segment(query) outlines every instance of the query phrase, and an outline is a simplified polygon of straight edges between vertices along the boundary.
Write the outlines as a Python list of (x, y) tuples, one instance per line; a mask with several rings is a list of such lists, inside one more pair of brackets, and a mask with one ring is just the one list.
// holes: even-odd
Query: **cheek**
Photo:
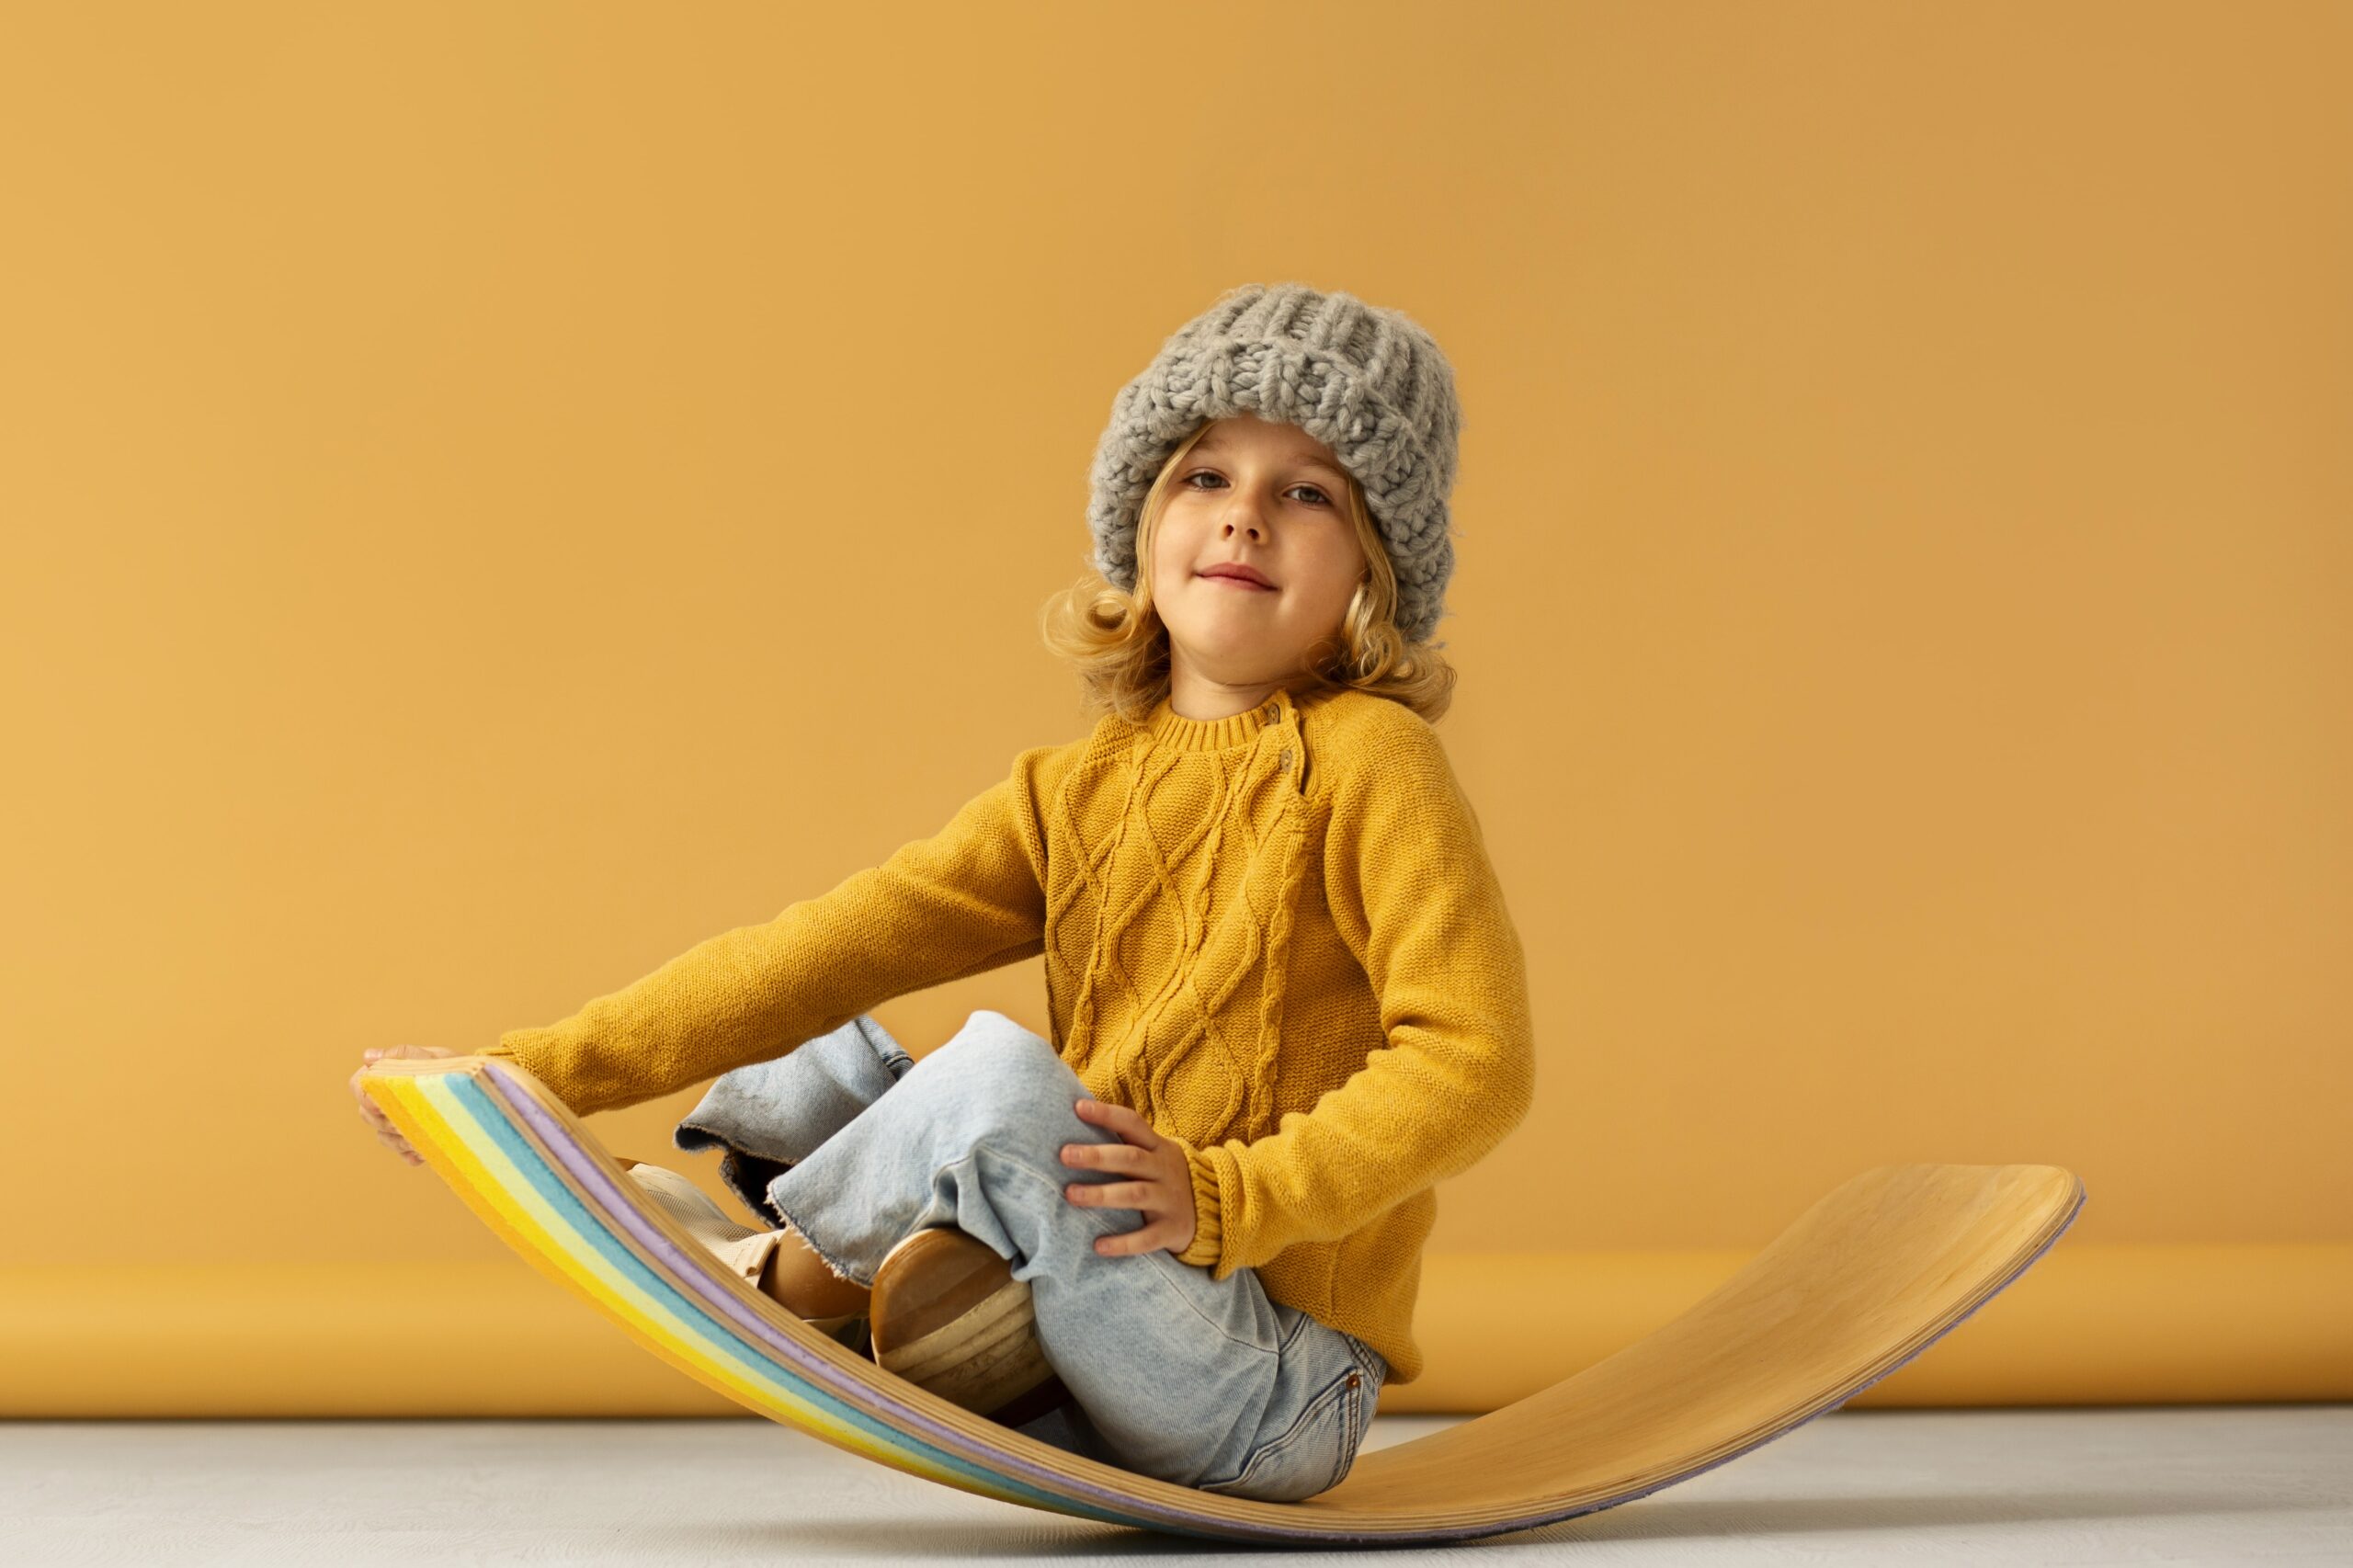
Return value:
[(1174, 507), (1165, 516), (1153, 540), (1152, 566), (1155, 587), (1180, 582), (1189, 576), (1189, 564), (1202, 553), (1199, 531), (1176, 515)]
[(1312, 564), (1313, 578), (1315, 585), (1313, 597), (1321, 619), (1325, 614), (1336, 619), (1344, 613), (1354, 596), (1365, 564), (1360, 551), (1352, 549), (1345, 551), (1335, 550), (1319, 556)]
[[(1165, 549), (1156, 551), (1152, 566), (1153, 585), (1155, 597), (1165, 599), (1169, 597), (1184, 585), (1185, 572), (1174, 562), (1184, 558), (1180, 555), (1174, 555)], [(1162, 540), (1164, 548), (1167, 541)]]

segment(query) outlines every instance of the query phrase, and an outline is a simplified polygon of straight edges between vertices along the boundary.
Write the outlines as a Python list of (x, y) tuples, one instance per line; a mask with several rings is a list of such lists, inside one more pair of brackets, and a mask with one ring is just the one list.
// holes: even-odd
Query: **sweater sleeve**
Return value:
[(1524, 953), (1471, 805), (1459, 787), (1436, 733), (1420, 721), (1393, 727), (1373, 755), (1336, 778), (1323, 869), (1333, 918), (1376, 994), (1386, 1043), (1369, 1051), (1364, 1066), (1307, 1110), (1284, 1113), (1274, 1133), (1199, 1148), (1179, 1137), (1194, 1184), (1197, 1235), (1177, 1260), (1211, 1267), (1216, 1279), (1266, 1262), (1294, 1244), (1336, 1241), (1411, 1195), (1471, 1167), (1499, 1144), (1532, 1106), (1535, 1053)]
[(1070, 749), (1041, 745), (1018, 754), (1008, 775), (967, 802), (938, 834), (904, 844), (879, 866), (852, 874), (824, 894), (792, 903), (772, 919), (712, 936), (627, 987), (592, 1000), (558, 1024), (509, 1030), (481, 1053), (519, 1062), (578, 1114), (619, 1108), (654, 1098), (748, 1062), (777, 1057), (892, 998), (1034, 956), (1043, 950), (1045, 858), (1042, 813)]

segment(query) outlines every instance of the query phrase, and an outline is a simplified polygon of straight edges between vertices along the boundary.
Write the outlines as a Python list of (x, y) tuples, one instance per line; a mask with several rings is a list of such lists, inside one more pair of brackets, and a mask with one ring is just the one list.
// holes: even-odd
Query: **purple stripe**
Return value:
[[(652, 1226), (563, 1126), (494, 1060), (484, 1063), (484, 1072), (510, 1110), (510, 1119), (526, 1120), (582, 1187), (595, 1193), (608, 1220), (661, 1259), (716, 1314), (730, 1321), (803, 1380), (827, 1389), (856, 1408), (886, 1406), (924, 1429), (924, 1439), (995, 1474), (1009, 1470), (1057, 1496), (1081, 1491), (1125, 1519), (1142, 1515), (1210, 1524), (1232, 1524), (1225, 1520), (1148, 1503), (1127, 1492), (1057, 1473), (1036, 1462), (967, 1438), (892, 1393), (885, 1386), (845, 1376), (791, 1340), (707, 1278), (705, 1261), (691, 1258)], [(1324, 1539), (1324, 1531), (1284, 1531), (1300, 1539)]]
[(689, 1257), (647, 1222), (631, 1199), (599, 1169), (566, 1130), (496, 1060), (485, 1062), (483, 1074), (514, 1119), (528, 1122), (582, 1187), (597, 1194), (609, 1220), (657, 1256), (718, 1315), (731, 1321), (806, 1381), (825, 1388), (857, 1410), (886, 1405), (924, 1429), (932, 1444), (994, 1474), (1013, 1471), (1051, 1496), (1083, 1492), (1121, 1520), (1154, 1519), (1200, 1526), (1221, 1540), (1290, 1540), (1363, 1544), (1442, 1544), (1518, 1531), (1584, 1516), (1644, 1497), (1729, 1462), (1830, 1412), (1914, 1360), (1971, 1317), (2039, 1260), (2072, 1225), (2086, 1202), (2080, 1178), (2067, 1212), (2031, 1254), (2003, 1272), (1983, 1297), (1893, 1365), (1849, 1389), (1839, 1400), (1733, 1451), (1667, 1477), (1650, 1486), (1558, 1512), (1525, 1511), (1470, 1526), (1428, 1526), (1375, 1532), (1334, 1526), (1302, 1528), (1198, 1513), (1145, 1501), (1130, 1492), (1058, 1474), (1036, 1463), (966, 1437), (905, 1403), (881, 1384), (841, 1376), (708, 1279), (703, 1260)]

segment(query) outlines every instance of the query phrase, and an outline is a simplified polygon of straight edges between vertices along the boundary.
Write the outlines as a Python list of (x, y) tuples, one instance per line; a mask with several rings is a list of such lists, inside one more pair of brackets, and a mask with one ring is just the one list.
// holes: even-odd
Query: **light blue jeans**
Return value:
[(1142, 1228), (1141, 1210), (1071, 1203), (1065, 1185), (1130, 1180), (1123, 1173), (1063, 1164), (1064, 1143), (1121, 1142), (1074, 1111), (1089, 1092), (1048, 1040), (994, 1010), (979, 1010), (954, 1037), (918, 1062), (869, 1015), (776, 1058), (722, 1074), (673, 1136), (680, 1150), (722, 1149), (722, 1179), (775, 1226), (790, 1222), (836, 1272), (870, 1287), (883, 1256), (902, 1238), (925, 1226), (953, 1224), (1012, 1261), (1014, 1278), (1029, 1281), (1040, 1345), (1074, 1401), (1018, 1428), (1043, 1442), (1136, 1472), (1226, 1495), (1294, 1502), (1335, 1486), (1352, 1466), (1389, 1368), (1368, 1344), (1267, 1295), (1255, 1269), (1238, 1269), (1222, 1281), (1165, 1249), (1108, 1256), (1094, 1250), (1096, 1238)]

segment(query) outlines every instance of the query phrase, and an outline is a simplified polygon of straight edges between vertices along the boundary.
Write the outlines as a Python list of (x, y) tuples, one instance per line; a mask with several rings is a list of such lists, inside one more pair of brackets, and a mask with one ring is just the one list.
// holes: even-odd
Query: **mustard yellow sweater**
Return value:
[(1184, 718), (1164, 699), (1142, 725), (1107, 715), (1081, 740), (1020, 751), (1007, 776), (965, 804), (943, 828), (766, 922), (720, 933), (556, 1025), (507, 1031), (488, 1052), (515, 1059), (581, 1114), (634, 1104), (793, 1049), (893, 997), (1044, 953), (1051, 1041), (1096, 1098), (1131, 1107), (1188, 1154), (1199, 1229), (1179, 1260), (1224, 1277), (1253, 1267), (1269, 1296), (1365, 1340), (1389, 1360), (1392, 1384), (1414, 1381), (1425, 1362), (1412, 1331), (1423, 1244), (1436, 1219), (1434, 1185), (1483, 1159), (1530, 1107), (1535, 1063), (1524, 954), (1472, 809), (1429, 723), (1397, 702), (1352, 691), (1294, 697), (1285, 690), (1256, 709), (1215, 722)]

